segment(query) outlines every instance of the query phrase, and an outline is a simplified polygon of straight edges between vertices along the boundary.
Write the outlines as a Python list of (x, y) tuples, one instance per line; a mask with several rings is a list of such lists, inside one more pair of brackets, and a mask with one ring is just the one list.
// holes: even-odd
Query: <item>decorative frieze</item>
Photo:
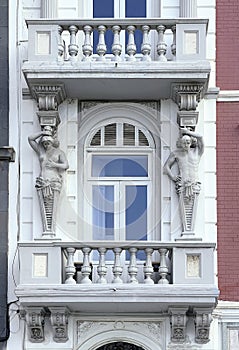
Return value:
[(170, 308), (169, 311), (170, 315), (171, 333), (171, 341), (173, 342), (184, 343), (186, 340), (186, 332), (187, 318), (186, 313), (188, 309), (186, 308)]
[(55, 342), (62, 343), (67, 341), (68, 339), (68, 316), (69, 312), (67, 308), (63, 307), (64, 308), (55, 307), (51, 307), (50, 309), (51, 313), (50, 320), (51, 320), (51, 324), (53, 328), (53, 339)]
[(26, 314), (26, 320), (29, 332), (29, 338), (31, 342), (38, 343), (43, 342), (45, 338), (44, 335), (45, 312), (41, 307), (31, 307), (33, 308), (28, 308)]
[(212, 315), (211, 317), (212, 310), (208, 309), (194, 308), (195, 316), (195, 339), (196, 343), (203, 344), (209, 342), (210, 325), (212, 321)]

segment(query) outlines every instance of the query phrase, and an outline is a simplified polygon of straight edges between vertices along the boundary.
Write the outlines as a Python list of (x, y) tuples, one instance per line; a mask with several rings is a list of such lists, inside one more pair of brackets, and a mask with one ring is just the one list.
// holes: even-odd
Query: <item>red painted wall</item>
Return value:
[[(220, 295), (220, 300), (239, 301), (239, 102), (217, 102), (217, 189), (218, 211), (218, 272)], [(216, 85), (222, 90), (239, 90), (239, 35), (237, 34), (239, 23), (239, 0), (217, 0), (217, 5), (216, 9), (217, 17), (216, 35), (217, 33), (216, 68), (217, 80)]]

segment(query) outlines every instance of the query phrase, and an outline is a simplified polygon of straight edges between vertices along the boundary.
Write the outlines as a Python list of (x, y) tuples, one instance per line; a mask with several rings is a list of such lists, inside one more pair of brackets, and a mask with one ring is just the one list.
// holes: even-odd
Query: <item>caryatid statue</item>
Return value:
[(40, 206), (43, 225), (43, 235), (55, 235), (56, 214), (57, 204), (63, 181), (62, 176), (69, 166), (64, 152), (59, 149), (59, 142), (56, 137), (53, 136), (51, 128), (45, 127), (42, 131), (28, 137), (29, 144), (38, 155), (40, 166), (40, 172), (39, 177), (36, 178), (36, 187), (38, 194)]
[[(180, 128), (180, 137), (177, 143), (177, 149), (170, 154), (164, 166), (164, 171), (175, 184), (176, 191), (179, 197), (180, 208), (183, 227), (183, 234), (194, 234), (194, 228), (197, 204), (198, 197), (201, 188), (201, 184), (198, 178), (198, 170), (201, 157), (204, 151), (204, 145), (202, 136), (197, 133), (186, 128)], [(178, 163), (178, 174), (174, 175), (171, 169), (174, 163)]]

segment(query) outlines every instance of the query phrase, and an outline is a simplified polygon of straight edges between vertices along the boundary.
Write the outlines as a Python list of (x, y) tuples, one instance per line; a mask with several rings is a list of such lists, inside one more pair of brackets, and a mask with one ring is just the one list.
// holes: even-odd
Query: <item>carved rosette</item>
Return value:
[(60, 343), (66, 342), (68, 339), (68, 318), (69, 312), (67, 308), (50, 307), (51, 314), (50, 318), (53, 331), (53, 338), (55, 342)]
[(26, 320), (28, 328), (30, 341), (35, 343), (39, 343), (44, 341), (44, 328), (45, 314), (44, 310), (40, 307), (34, 307), (32, 308), (28, 308), (26, 314)]
[(208, 342), (209, 342), (210, 325), (212, 321), (212, 317), (211, 314), (212, 310), (210, 309), (200, 309), (194, 308), (195, 316), (195, 342), (200, 344), (204, 344)]
[(171, 333), (171, 341), (173, 342), (184, 343), (186, 340), (186, 333), (187, 315), (186, 317), (187, 308), (170, 308), (169, 311), (170, 315)]

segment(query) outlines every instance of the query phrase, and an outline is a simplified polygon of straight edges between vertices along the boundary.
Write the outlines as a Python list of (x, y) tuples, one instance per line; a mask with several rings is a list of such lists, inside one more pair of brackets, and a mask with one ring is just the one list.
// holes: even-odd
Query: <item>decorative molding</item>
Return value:
[(66, 96), (65, 87), (64, 89), (64, 84), (56, 84), (52, 85), (46, 84), (37, 84), (35, 85), (31, 85), (30, 88), (31, 93), (33, 97), (37, 100), (39, 109), (40, 111), (42, 110), (46, 111), (53, 110), (57, 111), (59, 104), (60, 104), (65, 100)]
[(211, 317), (212, 310), (210, 309), (194, 308), (195, 316), (195, 342), (200, 344), (204, 344), (209, 342), (210, 341), (209, 336), (210, 329), (210, 325), (212, 321), (212, 315)]
[(53, 340), (58, 343), (62, 343), (67, 341), (68, 339), (68, 318), (69, 312), (67, 308), (63, 307), (64, 308), (56, 307), (50, 307), (51, 314), (50, 318), (52, 327), (53, 327)]
[(162, 321), (142, 322), (128, 321), (119, 319), (114, 321), (91, 321), (93, 320), (85, 321), (77, 321), (77, 333), (78, 343), (84, 341), (90, 337), (94, 336), (95, 334), (99, 334), (103, 332), (107, 332), (119, 330), (123, 333), (125, 331), (129, 331), (136, 332), (144, 334), (155, 341), (155, 342), (160, 343), (162, 336)]
[(171, 331), (171, 341), (174, 342), (182, 343), (186, 342), (186, 330), (187, 318), (186, 313), (188, 309), (189, 308), (169, 308), (170, 317)]
[(239, 90), (221, 90), (218, 95), (217, 102), (239, 102)]
[(172, 88), (171, 97), (176, 104), (178, 105), (180, 111), (181, 110), (187, 110), (187, 111), (191, 110), (195, 111), (197, 107), (204, 94), (204, 86), (203, 84), (193, 83), (183, 83), (181, 84), (172, 84)]
[(15, 162), (15, 151), (13, 147), (6, 146), (2, 146), (1, 148), (0, 146), (0, 161), (4, 161)]
[(43, 342), (45, 338), (44, 335), (45, 312), (41, 307), (33, 307), (31, 308), (27, 308), (26, 315), (26, 320), (29, 332), (29, 337), (31, 342), (38, 343)]

